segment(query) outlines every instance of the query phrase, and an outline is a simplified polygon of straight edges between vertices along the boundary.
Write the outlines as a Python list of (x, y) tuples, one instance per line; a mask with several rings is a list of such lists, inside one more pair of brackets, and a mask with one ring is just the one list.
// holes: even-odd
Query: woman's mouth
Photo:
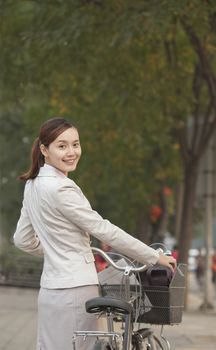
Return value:
[(76, 159), (72, 160), (64, 160), (64, 162), (70, 165), (74, 164), (75, 160)]

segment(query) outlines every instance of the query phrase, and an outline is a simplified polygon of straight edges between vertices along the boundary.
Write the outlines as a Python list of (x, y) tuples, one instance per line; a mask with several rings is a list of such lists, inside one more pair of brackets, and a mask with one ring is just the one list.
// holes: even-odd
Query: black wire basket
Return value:
[[(177, 324), (181, 323), (184, 306), (184, 301), (186, 278), (187, 265), (183, 264), (179, 264), (172, 277), (168, 280), (164, 278), (164, 268), (158, 267), (154, 267), (154, 271), (157, 278), (149, 278), (149, 271), (147, 270), (141, 273), (139, 282), (136, 284), (130, 284), (129, 300), (133, 303), (134, 318), (137, 322), (144, 323), (166, 325)], [(105, 283), (101, 283), (101, 295), (127, 300), (126, 295), (126, 288), (122, 281), (120, 285)]]

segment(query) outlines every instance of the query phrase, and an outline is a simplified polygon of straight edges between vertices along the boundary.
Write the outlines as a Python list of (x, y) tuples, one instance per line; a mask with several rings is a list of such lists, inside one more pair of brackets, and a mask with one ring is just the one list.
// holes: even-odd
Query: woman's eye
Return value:
[(75, 143), (72, 145), (75, 147), (79, 147), (80, 146), (79, 142)]
[(59, 145), (60, 150), (61, 149), (65, 149), (66, 146), (64, 145)]

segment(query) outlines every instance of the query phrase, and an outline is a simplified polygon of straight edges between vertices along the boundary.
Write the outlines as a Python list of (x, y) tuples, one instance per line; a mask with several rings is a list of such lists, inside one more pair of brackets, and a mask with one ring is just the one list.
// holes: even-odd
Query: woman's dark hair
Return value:
[(40, 168), (40, 167), (44, 165), (45, 161), (43, 154), (41, 153), (40, 146), (42, 144), (46, 147), (47, 147), (63, 132), (67, 129), (73, 127), (77, 129), (76, 126), (62, 118), (53, 118), (48, 120), (43, 124), (42, 125), (40, 129), (39, 137), (36, 138), (33, 144), (31, 152), (31, 163), (29, 168), (27, 172), (23, 173), (19, 178), (20, 179), (26, 181), (29, 179), (33, 179), (38, 175)]

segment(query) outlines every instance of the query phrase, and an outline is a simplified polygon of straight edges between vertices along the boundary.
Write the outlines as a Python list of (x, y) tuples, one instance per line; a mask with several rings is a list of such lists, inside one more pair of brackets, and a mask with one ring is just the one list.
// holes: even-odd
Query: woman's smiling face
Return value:
[(80, 144), (79, 135), (77, 129), (73, 127), (67, 129), (63, 132), (47, 147), (42, 144), (40, 147), (41, 151), (45, 158), (45, 163), (55, 167), (67, 176), (69, 172), (74, 171), (76, 168), (81, 155), (81, 148)]

